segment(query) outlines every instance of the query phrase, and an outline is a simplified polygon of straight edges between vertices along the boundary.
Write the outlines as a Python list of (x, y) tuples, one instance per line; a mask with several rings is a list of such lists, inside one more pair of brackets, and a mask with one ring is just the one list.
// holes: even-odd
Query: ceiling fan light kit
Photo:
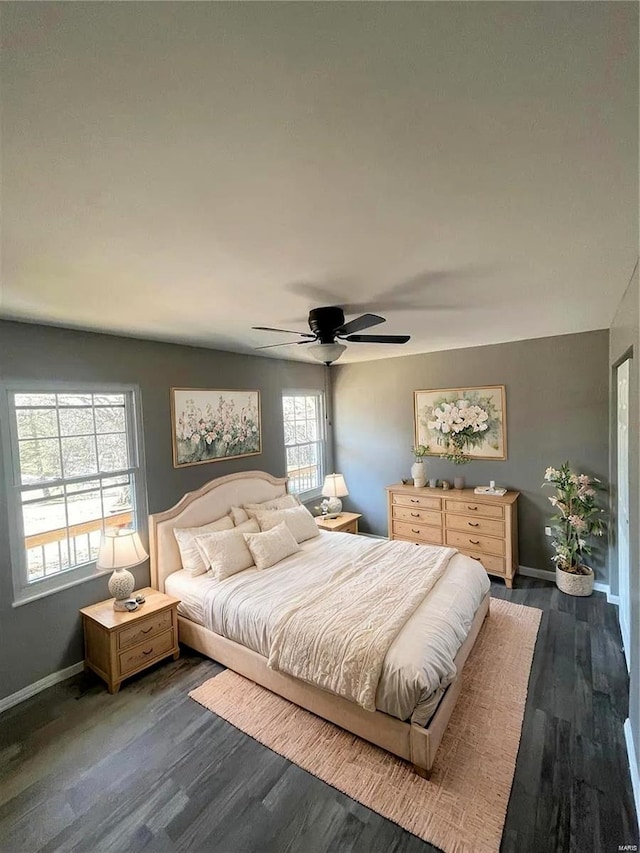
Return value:
[(308, 321), (310, 332), (296, 332), (268, 327), (251, 327), (256, 330), (298, 334), (302, 340), (262, 346), (256, 349), (263, 349), (296, 344), (313, 344), (309, 350), (313, 358), (328, 365), (339, 359), (347, 347), (339, 340), (345, 340), (350, 343), (404, 344), (410, 340), (409, 335), (367, 335), (355, 334), (361, 331), (386, 322), (385, 318), (374, 314), (364, 314), (346, 323), (343, 309), (337, 306), (329, 306), (312, 309), (309, 313)]

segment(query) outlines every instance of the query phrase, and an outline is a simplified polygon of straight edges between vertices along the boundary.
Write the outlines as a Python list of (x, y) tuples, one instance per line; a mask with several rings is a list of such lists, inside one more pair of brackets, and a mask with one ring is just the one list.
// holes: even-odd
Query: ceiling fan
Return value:
[(362, 335), (357, 333), (361, 331), (386, 322), (385, 318), (371, 313), (364, 314), (346, 323), (343, 308), (335, 306), (317, 308), (310, 311), (308, 319), (310, 332), (302, 332), (266, 327), (251, 327), (256, 330), (272, 331), (301, 335), (302, 340), (257, 347), (257, 349), (263, 349), (289, 345), (314, 344), (308, 349), (313, 357), (328, 365), (337, 360), (346, 348), (342, 340), (352, 343), (404, 344), (410, 340), (409, 335)]

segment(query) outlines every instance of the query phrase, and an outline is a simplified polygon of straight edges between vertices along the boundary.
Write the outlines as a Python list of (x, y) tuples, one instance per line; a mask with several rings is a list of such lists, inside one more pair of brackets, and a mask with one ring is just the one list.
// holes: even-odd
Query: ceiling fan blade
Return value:
[(305, 337), (314, 338), (315, 336), (309, 333), (303, 332), (294, 331), (290, 330), (278, 329), (270, 327), (250, 327), (254, 330), (259, 330), (277, 332), (285, 333), (290, 334), (297, 334)]
[(276, 344), (257, 347), (254, 347), (254, 349), (258, 350), (283, 346), (296, 345), (312, 343), (312, 340), (302, 340), (300, 341), (293, 341)]
[(386, 322), (385, 318), (378, 315), (367, 313), (348, 322), (338, 329), (335, 332), (341, 336), (344, 336), (367, 329), (379, 324)]
[(410, 340), (410, 335), (356, 335), (348, 335), (345, 340), (349, 342), (368, 343), (397, 344), (404, 344)]

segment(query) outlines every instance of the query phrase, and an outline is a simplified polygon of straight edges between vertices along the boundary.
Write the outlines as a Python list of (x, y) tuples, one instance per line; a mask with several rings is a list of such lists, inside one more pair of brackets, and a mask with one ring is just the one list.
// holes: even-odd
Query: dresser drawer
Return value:
[(127, 673), (146, 665), (155, 660), (163, 657), (173, 650), (175, 646), (174, 633), (173, 629), (156, 636), (150, 640), (119, 654), (119, 674), (124, 677)]
[(409, 522), (415, 524), (423, 524), (437, 527), (441, 527), (442, 521), (442, 514), (437, 511), (413, 508), (402, 506), (393, 506), (393, 518), (397, 520)]
[(441, 510), (441, 500), (439, 497), (419, 496), (413, 496), (409, 494), (399, 493), (394, 493), (392, 500), (393, 506), (400, 506), (424, 509)]
[(405, 522), (397, 521), (393, 521), (393, 533), (411, 540), (418, 540), (422, 542), (427, 542), (431, 544), (442, 544), (443, 540), (442, 531), (439, 527), (433, 527)]
[(172, 610), (166, 610), (149, 617), (137, 621), (129, 627), (119, 630), (118, 635), (118, 649), (125, 649), (152, 638), (172, 627)]
[(504, 518), (504, 507), (501, 505), (483, 503), (472, 501), (464, 501), (445, 499), (445, 509), (447, 512), (463, 514), (483, 516), (489, 518), (493, 518), (500, 519)]
[(506, 573), (505, 558), (487, 554), (480, 554), (460, 549), (460, 552), (481, 563), (487, 572), (493, 574), (498, 574), (504, 576)]
[(461, 532), (448, 530), (446, 533), (446, 544), (462, 549), (472, 550), (479, 552), (501, 556), (505, 555), (505, 543), (503, 539), (499, 539), (484, 535), (478, 534), (469, 534)]
[(463, 515), (455, 515), (447, 513), (445, 525), (447, 529), (454, 530), (463, 531), (470, 534), (474, 534), (478, 533), (493, 536), (504, 537), (505, 533), (504, 522), (496, 520), (488, 519), (477, 516)]

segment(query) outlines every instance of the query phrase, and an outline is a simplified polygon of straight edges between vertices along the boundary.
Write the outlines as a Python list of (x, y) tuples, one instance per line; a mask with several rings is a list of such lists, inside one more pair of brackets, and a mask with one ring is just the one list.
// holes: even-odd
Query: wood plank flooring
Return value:
[[(93, 675), (81, 675), (49, 689), (0, 716), (0, 850), (4, 853), (116, 853), (194, 851), (211, 853), (427, 853), (435, 849), (273, 753), (186, 697), (189, 690), (221, 670), (220, 666), (185, 649), (180, 661), (163, 663), (124, 684), (119, 694), (112, 697)], [(512, 591), (493, 581), (492, 595), (544, 609), (533, 666), (518, 762), (502, 844), (503, 853), (608, 853), (639, 842), (623, 730), (627, 709), (627, 680), (616, 611), (599, 592), (588, 599), (567, 598), (546, 582), (520, 578)]]

